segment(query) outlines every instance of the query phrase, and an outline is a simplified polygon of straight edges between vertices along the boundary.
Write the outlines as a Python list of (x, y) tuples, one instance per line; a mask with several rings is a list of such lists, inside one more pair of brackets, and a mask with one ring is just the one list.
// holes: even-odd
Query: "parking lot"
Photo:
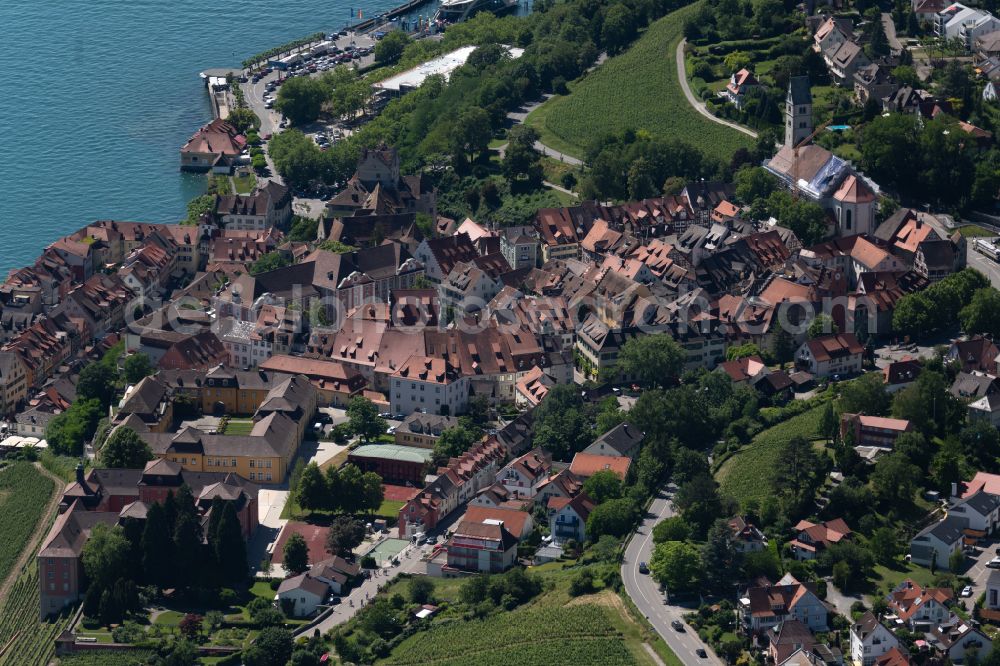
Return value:
[(980, 595), (985, 593), (987, 581), (992, 570), (987, 564), (994, 558), (998, 558), (998, 541), (994, 539), (984, 539), (979, 542), (981, 546), (973, 556), (973, 563), (967, 570), (965, 575), (972, 579), (972, 594), (966, 599), (959, 599), (965, 602), (967, 607), (971, 608), (975, 601)]

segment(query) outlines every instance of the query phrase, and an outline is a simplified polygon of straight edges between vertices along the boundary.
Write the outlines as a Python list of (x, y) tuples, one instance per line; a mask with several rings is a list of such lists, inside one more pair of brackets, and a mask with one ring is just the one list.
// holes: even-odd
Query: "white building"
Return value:
[(417, 411), (448, 416), (460, 414), (466, 410), (469, 396), (469, 378), (458, 374), (444, 359), (413, 355), (391, 376), (390, 399), (391, 410), (395, 413), (409, 414)]
[(296, 617), (307, 617), (315, 613), (320, 605), (324, 603), (330, 587), (325, 583), (307, 573), (304, 573), (284, 580), (278, 588), (275, 600), (279, 605), (283, 602), (292, 604), (291, 614)]
[(934, 23), (935, 33), (940, 37), (951, 40), (956, 39), (961, 40), (967, 49), (971, 50), (977, 38), (1000, 29), (1000, 20), (985, 10), (971, 8), (956, 2), (936, 15)]
[(868, 611), (851, 627), (850, 642), (851, 660), (855, 666), (872, 666), (877, 659), (899, 645), (898, 640), (888, 629), (881, 624), (872, 612)]
[(962, 549), (963, 541), (963, 531), (968, 525), (968, 519), (954, 515), (948, 515), (946, 518), (924, 529), (911, 540), (911, 562), (922, 566), (929, 567), (933, 564), (937, 569), (948, 569), (952, 554)]

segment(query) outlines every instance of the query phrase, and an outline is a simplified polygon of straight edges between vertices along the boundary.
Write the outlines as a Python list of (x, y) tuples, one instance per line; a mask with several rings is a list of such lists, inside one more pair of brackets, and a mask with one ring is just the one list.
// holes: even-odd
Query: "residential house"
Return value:
[(798, 560), (808, 560), (815, 559), (821, 551), (832, 545), (852, 538), (852, 532), (843, 519), (839, 518), (817, 524), (804, 519), (793, 528), (798, 535), (790, 544), (792, 552)]
[(767, 548), (768, 544), (768, 540), (761, 530), (747, 520), (745, 516), (735, 516), (728, 521), (728, 525), (733, 534), (733, 541), (735, 549), (742, 553), (758, 552)]
[(886, 68), (874, 63), (871, 63), (857, 68), (854, 74), (854, 92), (859, 102), (863, 105), (872, 100), (880, 107), (882, 99), (891, 95), (900, 87), (891, 77)]
[(579, 478), (586, 479), (600, 471), (610, 471), (614, 473), (623, 481), (627, 478), (632, 464), (632, 459), (625, 456), (617, 456), (605, 454), (594, 454), (579, 452), (574, 455), (569, 469)]
[(969, 51), (973, 48), (977, 38), (1000, 30), (1000, 21), (986, 10), (970, 8), (959, 3), (955, 3), (950, 5), (936, 15), (934, 22), (934, 31), (937, 36), (950, 40), (956, 39), (962, 42)]
[(419, 411), (448, 416), (461, 414), (465, 411), (469, 396), (469, 376), (459, 373), (444, 359), (413, 355), (392, 374), (390, 394), (390, 404), (393, 412), (406, 414)]
[(415, 258), (424, 265), (426, 278), (434, 284), (440, 284), (459, 263), (471, 263), (480, 256), (470, 237), (465, 232), (450, 237), (429, 239), (422, 241), (414, 253)]
[(395, 430), (394, 435), (396, 443), (401, 445), (428, 448), (433, 448), (444, 430), (457, 426), (459, 422), (457, 417), (426, 414), (419, 412), (413, 412), (405, 417)]
[(888, 364), (883, 370), (883, 381), (884, 389), (888, 394), (893, 394), (911, 385), (916, 379), (922, 369), (922, 364), (918, 359), (914, 359), (910, 357), (906, 357), (899, 361), (894, 361)]
[(289, 188), (269, 179), (265, 185), (256, 187), (252, 193), (246, 195), (240, 194), (216, 195), (213, 210), (216, 222), (227, 230), (238, 230), (261, 231), (274, 227), (284, 227), (290, 222), (292, 215), (292, 196)]
[(504, 227), (500, 232), (500, 251), (512, 269), (517, 270), (538, 265), (538, 254), (540, 244), (534, 229), (529, 226)]
[(981, 490), (973, 494), (964, 497), (954, 504), (949, 510), (949, 516), (956, 516), (966, 519), (966, 534), (981, 533), (976, 536), (984, 536), (992, 534), (1000, 521), (1000, 496)]
[(731, 380), (734, 384), (747, 386), (755, 384), (760, 378), (769, 374), (769, 369), (758, 354), (722, 362), (717, 366), (716, 371), (725, 373)]
[(950, 559), (955, 552), (962, 552), (965, 530), (968, 526), (968, 518), (957, 515), (947, 515), (945, 518), (923, 529), (911, 540), (910, 549), (911, 561), (918, 565), (946, 570), (950, 568)]
[(992, 651), (993, 645), (992, 640), (970, 622), (952, 613), (947, 620), (931, 629), (926, 635), (931, 646), (952, 662), (958, 664), (964, 663), (974, 657), (977, 664), (986, 659)]
[(540, 449), (535, 449), (512, 461), (497, 474), (496, 481), (502, 485), (515, 496), (521, 498), (534, 498), (540, 486), (548, 479), (552, 464), (550, 457)]
[(28, 379), (28, 374), (23, 362), (18, 354), (8, 351), (0, 351), (0, 417), (9, 418), (13, 415), (23, 401), (27, 399)]
[(555, 511), (550, 516), (549, 529), (555, 543), (563, 543), (570, 539), (574, 539), (579, 543), (584, 543), (587, 537), (586, 528), (587, 519), (595, 506), (595, 504), (585, 492), (581, 492), (574, 497), (567, 500), (560, 498), (553, 498), (549, 500), (548, 506)]
[(556, 385), (556, 381), (551, 377), (540, 367), (536, 366), (522, 376), (515, 385), (515, 405), (536, 407), (545, 397), (551, 388)]
[(828, 612), (826, 606), (809, 586), (798, 581), (791, 574), (787, 574), (775, 584), (752, 585), (739, 596), (737, 611), (738, 622), (741, 628), (749, 634), (761, 634), (772, 627), (788, 619), (795, 619), (801, 622), (814, 632), (828, 630)]
[(871, 61), (864, 52), (860, 45), (853, 41), (845, 41), (835, 48), (824, 52), (824, 58), (830, 73), (831, 77), (836, 85), (853, 89), (854, 81), (854, 76), (858, 69), (870, 65)]
[[(516, 500), (504, 503), (498, 506), (490, 506), (470, 500), (462, 519), (480, 523), (491, 521), (500, 522), (516, 538), (521, 541), (529, 537), (534, 530), (535, 526), (533, 516), (529, 511), (523, 510), (520, 504)], [(477, 494), (478, 499), (488, 489), (484, 489), (481, 493)], [(496, 485), (490, 487), (496, 488)]]
[(876, 660), (891, 650), (899, 647), (899, 642), (895, 635), (879, 622), (878, 618), (870, 611), (866, 611), (857, 621), (852, 624), (850, 634), (850, 650), (852, 663), (856, 666), (873, 666)]
[(328, 584), (315, 577), (310, 572), (306, 572), (283, 580), (278, 587), (275, 597), (282, 607), (289, 606), (291, 616), (300, 618), (309, 617), (316, 613), (320, 606), (325, 604), (330, 588)]
[(317, 393), (317, 401), (319, 405), (345, 408), (350, 403), (351, 399), (361, 394), (368, 384), (360, 373), (348, 369), (341, 363), (288, 355), (273, 355), (259, 364), (260, 372), (282, 373), (288, 375), (304, 375), (309, 379)]
[(828, 52), (834, 52), (843, 43), (853, 38), (853, 31), (850, 19), (841, 19), (829, 17), (819, 26), (813, 36), (814, 42), (813, 49), (817, 52), (821, 54)]
[(477, 522), (464, 518), (455, 528), (447, 543), (447, 566), (444, 571), (451, 570), (484, 573), (500, 573), (510, 568), (516, 561), (518, 538), (509, 531), (502, 521), (489, 519), (483, 522)]
[(862, 357), (864, 349), (853, 333), (847, 332), (822, 336), (806, 341), (800, 346), (795, 355), (796, 366), (807, 371), (816, 376), (849, 375), (860, 373), (862, 365)]
[(752, 72), (745, 68), (743, 68), (731, 76), (726, 88), (722, 91), (721, 95), (730, 102), (738, 109), (742, 110), (748, 98), (760, 90), (760, 84), (754, 76)]
[(581, 452), (590, 455), (637, 458), (640, 447), (644, 439), (644, 433), (633, 425), (625, 421), (602, 435)]
[(952, 343), (945, 357), (946, 362), (959, 361), (962, 371), (969, 372), (979, 371), (989, 374), (995, 374), (997, 367), (997, 358), (1000, 354), (1000, 349), (988, 338), (978, 335), (965, 340), (957, 340)]
[(954, 600), (954, 592), (948, 587), (924, 588), (909, 578), (898, 585), (887, 597), (888, 609), (913, 632), (926, 631), (946, 620), (950, 612), (948, 607)]
[(246, 147), (246, 140), (233, 125), (222, 119), (215, 119), (198, 130), (181, 149), (181, 170), (201, 172), (212, 170), (218, 173), (229, 173), (236, 159)]
[(811, 650), (817, 642), (815, 637), (808, 627), (797, 619), (787, 619), (766, 630), (766, 637), (768, 641), (767, 654), (774, 664), (782, 664), (795, 652), (801, 650)]
[(902, 434), (913, 430), (912, 424), (909, 420), (845, 413), (841, 417), (840, 432), (843, 439), (850, 432), (855, 448), (875, 448), (887, 450), (891, 450), (894, 446), (896, 439)]

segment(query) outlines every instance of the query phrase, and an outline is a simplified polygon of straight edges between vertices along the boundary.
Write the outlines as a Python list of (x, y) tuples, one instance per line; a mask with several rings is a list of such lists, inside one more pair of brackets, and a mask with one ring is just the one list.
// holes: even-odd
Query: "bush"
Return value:
[(716, 77), (712, 68), (708, 63), (700, 59), (694, 66), (692, 70), (693, 77), (701, 78), (707, 82), (715, 80)]
[(594, 578), (590, 569), (585, 569), (571, 579), (569, 590), (570, 596), (576, 597), (584, 594), (588, 594), (594, 591)]

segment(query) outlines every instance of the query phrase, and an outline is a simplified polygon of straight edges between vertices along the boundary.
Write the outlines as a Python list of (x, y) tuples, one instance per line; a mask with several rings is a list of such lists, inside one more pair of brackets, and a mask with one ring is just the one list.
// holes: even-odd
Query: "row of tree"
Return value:
[(311, 462), (304, 469), (297, 483), (296, 500), (302, 509), (336, 512), (349, 514), (364, 513), (372, 514), (379, 509), (384, 497), (384, 491), (381, 477), (375, 472), (362, 472), (356, 465), (348, 464), (339, 469), (332, 466), (322, 471), (315, 462)]

